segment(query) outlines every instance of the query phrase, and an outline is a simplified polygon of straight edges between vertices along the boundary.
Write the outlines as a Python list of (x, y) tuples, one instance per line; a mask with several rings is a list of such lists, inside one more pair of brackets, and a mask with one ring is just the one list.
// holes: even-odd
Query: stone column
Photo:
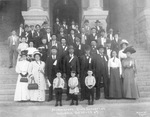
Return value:
[(25, 22), (25, 24), (32, 25), (30, 24), (36, 25), (37, 24), (41, 25), (44, 21), (49, 21), (49, 17), (47, 16), (49, 16), (47, 11), (44, 11), (42, 5), (42, 0), (28, 0), (29, 3), (28, 4), (30, 5), (28, 9), (28, 11), (22, 11), (22, 14), (24, 18)]
[(40, 0), (30, 0), (30, 6), (29, 10), (41, 10), (39, 11), (43, 10), (42, 5), (42, 1)]
[(101, 4), (101, 0), (89, 0), (89, 5), (88, 9), (83, 11), (83, 23), (85, 19), (88, 19), (90, 23), (91, 28), (92, 27), (95, 26), (95, 22), (96, 20), (100, 20), (103, 25), (103, 28), (106, 30), (107, 25), (106, 20), (108, 15), (108, 11), (104, 11), (101, 6), (104, 6), (102, 5)]
[(101, 9), (102, 11), (101, 5), (99, 4), (101, 4), (100, 0), (89, 0), (89, 9), (99, 9), (100, 10)]
[(138, 43), (142, 46), (149, 50), (150, 52), (150, 0), (145, 0), (145, 5), (143, 11), (140, 13), (139, 14), (136, 19), (138, 27), (136, 30), (138, 31), (138, 36), (139, 40), (138, 40), (139, 42)]

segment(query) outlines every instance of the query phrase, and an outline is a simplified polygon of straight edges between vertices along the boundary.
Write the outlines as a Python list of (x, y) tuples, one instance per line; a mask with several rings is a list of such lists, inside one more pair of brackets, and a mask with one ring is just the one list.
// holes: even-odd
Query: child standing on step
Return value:
[(76, 75), (76, 72), (75, 71), (71, 71), (71, 77), (68, 82), (69, 90), (69, 92), (71, 99), (72, 100), (70, 105), (74, 105), (74, 99), (76, 101), (76, 105), (78, 105), (78, 95), (79, 91), (78, 84), (78, 78), (74, 75)]
[[(88, 100), (88, 105), (93, 105), (94, 103), (94, 87), (96, 83), (95, 77), (91, 75), (93, 74), (92, 70), (88, 70), (87, 74), (89, 75), (85, 78), (86, 91), (86, 95), (88, 96), (86, 96)], [(92, 100), (91, 102), (89, 101)]]
[(64, 84), (64, 81), (62, 77), (61, 79), (61, 73), (59, 70), (56, 75), (57, 77), (54, 79), (53, 84), (53, 89), (55, 90), (56, 102), (55, 106), (58, 106), (58, 102), (60, 102), (60, 106), (62, 106), (62, 94), (65, 82)]

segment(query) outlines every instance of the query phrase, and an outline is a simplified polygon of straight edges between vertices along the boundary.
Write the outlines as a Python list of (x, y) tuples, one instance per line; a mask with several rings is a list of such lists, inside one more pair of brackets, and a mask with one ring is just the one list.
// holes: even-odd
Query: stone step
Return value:
[(17, 76), (16, 78), (10, 78), (4, 79), (0, 79), (0, 84), (16, 84), (17, 80)]
[(2, 90), (15, 89), (16, 88), (16, 84), (0, 84), (0, 90)]
[(140, 92), (140, 96), (141, 98), (150, 97), (150, 92)]
[(150, 86), (138, 86), (138, 88), (140, 93), (143, 92), (150, 92)]
[(146, 80), (148, 81), (137, 81), (137, 85), (140, 86), (150, 86), (150, 80)]
[(16, 74), (15, 69), (16, 68), (10, 68), (12, 69), (6, 68), (0, 68), (0, 75), (4, 74), (11, 75)]

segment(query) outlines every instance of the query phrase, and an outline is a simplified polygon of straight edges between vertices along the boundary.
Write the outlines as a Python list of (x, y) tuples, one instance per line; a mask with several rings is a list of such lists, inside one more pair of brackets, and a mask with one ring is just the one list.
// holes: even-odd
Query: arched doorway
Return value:
[(81, 7), (82, 6), (81, 3), (82, 3), (81, 0), (50, 0), (50, 19), (51, 27), (52, 25), (55, 21), (57, 17), (60, 19), (60, 23), (61, 22), (65, 19), (68, 25), (70, 25), (70, 22), (73, 20), (80, 25), (81, 21), (82, 14), (81, 10), (82, 12)]

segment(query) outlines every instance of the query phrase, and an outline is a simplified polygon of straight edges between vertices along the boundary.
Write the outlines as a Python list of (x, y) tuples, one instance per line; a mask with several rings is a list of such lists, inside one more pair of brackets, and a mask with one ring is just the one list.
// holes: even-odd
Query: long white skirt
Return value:
[(45, 101), (45, 90), (29, 90), (30, 97), (30, 101)]
[(15, 92), (14, 101), (25, 101), (29, 100), (29, 96), (28, 83), (26, 83), (20, 82), (20, 78), (18, 78), (18, 79)]

